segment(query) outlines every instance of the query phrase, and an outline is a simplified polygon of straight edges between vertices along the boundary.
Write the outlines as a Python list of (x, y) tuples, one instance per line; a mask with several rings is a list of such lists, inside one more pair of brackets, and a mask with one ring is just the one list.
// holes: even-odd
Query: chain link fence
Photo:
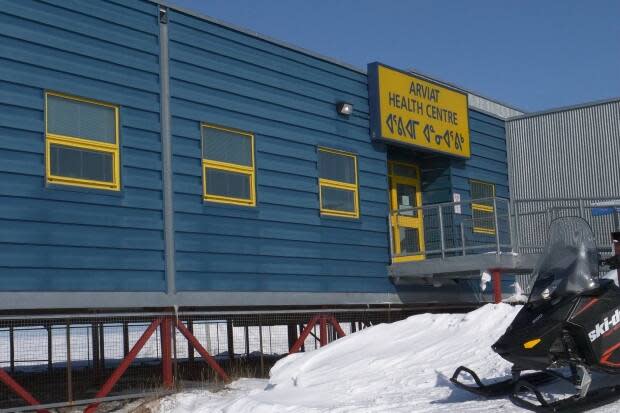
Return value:
[[(136, 313), (87, 315), (81, 314), (46, 316), (0, 316), (0, 411), (16, 411), (49, 409), (74, 404), (89, 404), (95, 408), (97, 402), (112, 400), (164, 395), (177, 390), (199, 388), (220, 389), (226, 378), (253, 377), (267, 377), (270, 368), (297, 343), (300, 351), (313, 351), (338, 338), (339, 330), (347, 335), (376, 324), (400, 320), (422, 311), (392, 307), (368, 309), (241, 312)], [(320, 315), (337, 323), (318, 323), (308, 326), (309, 322)], [(169, 360), (171, 377), (167, 383), (165, 360)], [(210, 361), (222, 368), (224, 375), (220, 374)], [(298, 341), (301, 334), (307, 334), (304, 340)], [(166, 330), (175, 332), (166, 336)], [(109, 386), (111, 391), (103, 392)]]

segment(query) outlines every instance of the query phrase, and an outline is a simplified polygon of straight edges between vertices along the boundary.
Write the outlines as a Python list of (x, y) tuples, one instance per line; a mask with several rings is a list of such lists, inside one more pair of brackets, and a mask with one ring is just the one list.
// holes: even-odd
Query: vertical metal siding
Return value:
[(620, 152), (620, 102), (616, 101), (592, 106), (570, 109), (507, 121), (507, 132), (509, 155), (509, 173), (512, 199), (517, 200), (536, 198), (579, 198), (620, 197), (620, 165), (618, 161)]

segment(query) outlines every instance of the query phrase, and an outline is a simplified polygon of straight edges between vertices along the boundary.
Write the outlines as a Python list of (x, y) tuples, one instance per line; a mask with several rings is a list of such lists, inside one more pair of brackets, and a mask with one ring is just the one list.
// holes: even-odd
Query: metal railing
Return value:
[(395, 262), (404, 257), (431, 258), (445, 258), (449, 256), (461, 256), (474, 254), (509, 252), (513, 250), (512, 239), (512, 225), (510, 200), (503, 198), (493, 197), (478, 200), (435, 204), (416, 207), (402, 208), (391, 213), (389, 219), (391, 252)]
[(434, 204), (417, 207), (402, 208), (390, 214), (389, 219), (391, 253), (394, 263), (405, 258), (412, 259), (443, 258), (451, 256), (492, 253), (503, 253), (540, 254), (544, 248), (549, 225), (553, 219), (564, 216), (578, 216), (584, 218), (592, 226), (599, 249), (603, 256), (611, 253), (610, 233), (620, 230), (620, 203), (607, 214), (592, 213), (601, 209), (602, 204), (619, 198), (571, 198), (525, 199), (512, 202), (504, 198), (495, 197), (469, 201)]

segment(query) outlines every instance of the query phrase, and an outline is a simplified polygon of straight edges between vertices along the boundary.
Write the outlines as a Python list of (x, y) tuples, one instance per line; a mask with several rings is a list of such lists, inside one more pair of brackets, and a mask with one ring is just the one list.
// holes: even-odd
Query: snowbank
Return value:
[[(233, 383), (228, 390), (216, 393), (196, 392), (181, 393), (164, 399), (158, 404), (161, 413), (218, 412), (234, 413), (319, 412), (471, 412), (522, 411), (505, 399), (485, 400), (454, 387), (448, 380), (456, 367), (464, 364), (479, 372), (482, 378), (510, 376), (510, 364), (491, 351), (490, 346), (507, 328), (519, 309), (506, 304), (485, 306), (468, 314), (423, 314), (398, 322), (380, 325), (352, 334), (321, 349), (284, 358), (273, 367), (269, 381), (244, 379)], [(597, 410), (597, 412), (617, 412), (620, 404)]]

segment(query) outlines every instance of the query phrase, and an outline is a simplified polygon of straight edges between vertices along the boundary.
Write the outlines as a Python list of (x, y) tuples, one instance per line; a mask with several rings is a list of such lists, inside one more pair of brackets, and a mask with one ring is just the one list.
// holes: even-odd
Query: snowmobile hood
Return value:
[(491, 348), (505, 359), (513, 363), (517, 369), (540, 370), (547, 368), (553, 361), (550, 350), (561, 336), (566, 317), (573, 306), (574, 300), (569, 299), (555, 305), (548, 304), (541, 306), (525, 305), (517, 315), (507, 330)]

